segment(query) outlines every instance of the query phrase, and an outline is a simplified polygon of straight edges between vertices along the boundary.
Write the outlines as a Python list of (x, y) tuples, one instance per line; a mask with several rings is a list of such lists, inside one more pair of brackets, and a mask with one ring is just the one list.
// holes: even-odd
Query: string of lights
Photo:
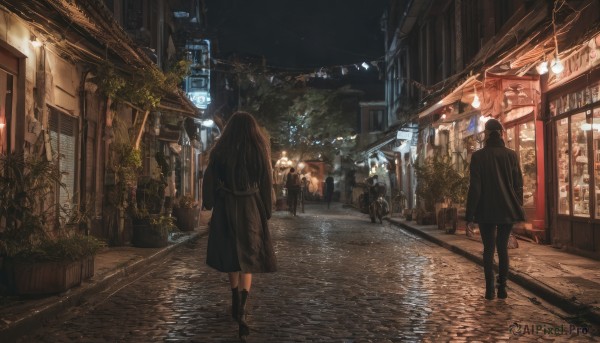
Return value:
[(385, 60), (381, 57), (370, 61), (365, 61), (349, 64), (333, 65), (325, 66), (318, 68), (289, 68), (266, 65), (259, 65), (255, 63), (246, 63), (238, 61), (232, 61), (214, 58), (212, 59), (213, 65), (210, 71), (235, 74), (261, 75), (266, 76), (273, 81), (275, 77), (289, 81), (307, 82), (311, 79), (317, 78), (326, 79), (335, 77), (348, 75), (352, 71), (366, 71), (374, 68), (378, 71), (382, 70), (380, 65)]

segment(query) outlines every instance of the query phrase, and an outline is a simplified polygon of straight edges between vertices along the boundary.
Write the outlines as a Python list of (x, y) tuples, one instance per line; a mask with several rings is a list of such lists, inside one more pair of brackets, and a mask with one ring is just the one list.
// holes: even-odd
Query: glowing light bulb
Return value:
[(480, 107), (481, 103), (480, 104), (480, 100), (477, 94), (475, 94), (472, 104), (472, 107), (476, 109)]
[(537, 71), (539, 75), (543, 75), (547, 73), (548, 73), (548, 63), (547, 61), (543, 61), (536, 66), (536, 71)]
[(564, 67), (558, 55), (557, 54), (553, 60), (552, 59), (551, 68), (552, 72), (556, 74), (561, 74), (564, 69)]
[(32, 46), (37, 48), (38, 47), (42, 46), (44, 44), (36, 38), (33, 38), (30, 42)]

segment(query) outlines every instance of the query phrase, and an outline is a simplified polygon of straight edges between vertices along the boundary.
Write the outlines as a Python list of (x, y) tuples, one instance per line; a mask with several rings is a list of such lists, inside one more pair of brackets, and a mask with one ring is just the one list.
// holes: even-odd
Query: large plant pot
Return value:
[[(82, 261), (42, 262), (32, 262), (9, 259), (5, 261), (5, 267), (9, 288), (13, 290), (15, 294), (22, 295), (36, 295), (61, 293), (73, 287), (81, 284), (82, 278)], [(89, 272), (89, 268), (86, 272)]]
[(416, 219), (416, 223), (419, 225), (431, 225), (435, 224), (435, 216), (434, 212), (424, 211), (417, 211)]
[(438, 225), (438, 229), (443, 230), (447, 233), (452, 234), (456, 232), (458, 220), (457, 212), (457, 208), (453, 207), (448, 208), (442, 208), (439, 210), (437, 219)]
[(136, 247), (145, 248), (157, 248), (164, 247), (168, 245), (168, 230), (158, 227), (156, 227), (150, 224), (150, 219), (133, 219), (133, 226), (132, 245)]
[(87, 280), (93, 277), (95, 272), (95, 256), (88, 256), (90, 257), (83, 258), (81, 262), (81, 268), (82, 280)]
[(176, 224), (180, 231), (193, 231), (199, 223), (200, 209), (198, 208), (173, 208), (173, 216), (176, 217)]

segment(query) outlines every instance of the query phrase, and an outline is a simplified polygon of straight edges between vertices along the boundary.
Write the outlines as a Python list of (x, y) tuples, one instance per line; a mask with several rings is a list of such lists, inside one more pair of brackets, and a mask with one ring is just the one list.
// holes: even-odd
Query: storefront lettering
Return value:
[(565, 68), (563, 72), (559, 76), (553, 75), (549, 80), (549, 84), (551, 87), (569, 80), (588, 70), (592, 67), (600, 63), (600, 34), (594, 38), (593, 38), (581, 46), (576, 53), (571, 56), (564, 62)]

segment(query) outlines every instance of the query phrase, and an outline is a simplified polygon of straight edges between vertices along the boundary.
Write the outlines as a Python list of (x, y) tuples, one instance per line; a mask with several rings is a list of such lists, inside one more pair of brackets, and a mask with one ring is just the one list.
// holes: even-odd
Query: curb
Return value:
[[(553, 305), (558, 307), (571, 314), (577, 313), (595, 324), (600, 324), (600, 312), (589, 306), (567, 298), (562, 294), (541, 283), (535, 279), (519, 271), (515, 270), (510, 267), (508, 278), (512, 281), (543, 299)], [(446, 242), (430, 235), (420, 230), (395, 220), (388, 218), (384, 218), (391, 223), (447, 249), (476, 263), (483, 266), (483, 260), (482, 256), (477, 255), (459, 247)]]
[(123, 266), (117, 268), (113, 271), (107, 273), (101, 279), (92, 281), (73, 289), (56, 301), (42, 306), (38, 308), (33, 308), (24, 316), (13, 321), (5, 328), (0, 330), (0, 334), (3, 342), (12, 342), (41, 326), (48, 320), (55, 317), (69, 308), (74, 307), (86, 302), (86, 298), (89, 298), (107, 289), (122, 278), (126, 278), (150, 266), (154, 262), (166, 257), (170, 253), (184, 244), (198, 238), (205, 236), (209, 232), (201, 227), (201, 231), (197, 231), (187, 237), (164, 248), (147, 257), (135, 261)]

